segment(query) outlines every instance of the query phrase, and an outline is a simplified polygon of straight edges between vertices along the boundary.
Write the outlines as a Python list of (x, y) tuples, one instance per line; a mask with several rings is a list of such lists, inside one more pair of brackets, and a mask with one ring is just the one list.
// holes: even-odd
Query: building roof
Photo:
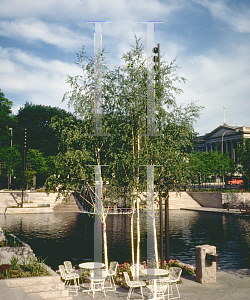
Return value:
[(217, 137), (222, 136), (223, 133), (227, 132), (226, 136), (233, 134), (240, 132), (240, 133), (245, 134), (250, 134), (250, 127), (245, 126), (241, 125), (232, 125), (224, 124), (219, 126), (210, 132), (202, 136), (198, 136), (196, 140), (196, 141), (201, 142), (205, 140), (213, 137)]

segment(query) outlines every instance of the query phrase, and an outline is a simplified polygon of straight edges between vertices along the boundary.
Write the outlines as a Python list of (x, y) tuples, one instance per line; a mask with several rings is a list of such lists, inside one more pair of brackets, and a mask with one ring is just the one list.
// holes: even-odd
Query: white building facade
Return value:
[(250, 138), (250, 127), (243, 126), (239, 126), (223, 124), (212, 131), (202, 136), (198, 136), (196, 139), (197, 145), (197, 150), (202, 152), (215, 151), (220, 151), (225, 153), (229, 153), (229, 157), (234, 159), (235, 162), (238, 161), (237, 150), (238, 145), (241, 138)]

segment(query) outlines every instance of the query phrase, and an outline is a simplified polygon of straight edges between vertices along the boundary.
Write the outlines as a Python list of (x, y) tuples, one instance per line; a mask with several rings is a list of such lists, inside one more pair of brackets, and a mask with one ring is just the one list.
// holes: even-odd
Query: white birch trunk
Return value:
[(158, 250), (157, 239), (156, 228), (155, 219), (155, 215), (153, 219), (154, 236), (154, 240), (155, 252), (156, 268), (159, 268), (158, 255)]
[(134, 223), (133, 221), (135, 208), (135, 201), (133, 201), (132, 213), (131, 220), (131, 243), (132, 259), (133, 272), (132, 276), (134, 277), (135, 276), (134, 272), (135, 268), (135, 257), (134, 250), (135, 252), (134, 247), (134, 236), (133, 231), (134, 231), (133, 227)]
[(104, 252), (104, 257), (105, 267), (107, 271), (108, 269), (108, 251), (107, 242), (106, 225), (106, 221), (107, 213), (102, 213), (102, 218), (103, 236)]
[(137, 264), (136, 273), (136, 277), (139, 278), (139, 270), (140, 254), (140, 227), (139, 210), (139, 197), (137, 197)]

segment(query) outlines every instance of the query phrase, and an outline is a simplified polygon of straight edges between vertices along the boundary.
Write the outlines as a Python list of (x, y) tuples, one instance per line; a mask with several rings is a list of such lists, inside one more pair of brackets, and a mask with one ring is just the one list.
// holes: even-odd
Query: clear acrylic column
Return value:
[(94, 233), (94, 262), (102, 262), (102, 221), (101, 217), (103, 212), (102, 211), (103, 207), (102, 206), (102, 183), (101, 170), (101, 166), (99, 165), (95, 165), (95, 212)]
[(154, 235), (154, 216), (155, 218), (154, 211), (154, 166), (152, 165), (148, 165), (147, 168), (147, 264), (148, 268), (152, 268), (155, 267), (155, 254)]
[(95, 88), (94, 113), (94, 135), (97, 136), (103, 136), (102, 129), (102, 24), (105, 23), (111, 23), (108, 21), (88, 21), (85, 23), (94, 23), (94, 64), (95, 68), (94, 73), (95, 84)]
[(155, 23), (164, 23), (161, 21), (149, 21), (145, 22), (143, 21), (138, 22), (141, 23), (146, 23), (147, 25), (147, 106), (146, 110), (147, 116), (147, 133), (146, 135), (150, 136), (154, 136), (155, 134), (155, 123), (154, 119), (155, 113), (155, 96), (154, 77), (155, 79), (154, 60), (153, 49), (155, 46)]

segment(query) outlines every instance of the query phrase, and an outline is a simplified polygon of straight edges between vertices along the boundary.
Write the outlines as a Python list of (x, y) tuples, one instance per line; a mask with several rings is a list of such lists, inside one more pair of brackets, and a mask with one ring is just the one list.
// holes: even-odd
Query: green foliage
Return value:
[(19, 247), (23, 246), (22, 242), (19, 241), (14, 235), (7, 231), (4, 232), (4, 233), (6, 240), (7, 241), (5, 241), (1, 244), (0, 245), (0, 246), (5, 247)]
[[(124, 277), (123, 272), (127, 272), (131, 279), (132, 279), (131, 266), (133, 265), (130, 263), (126, 263), (126, 262), (122, 264), (118, 264), (116, 274), (114, 277), (115, 282), (116, 284), (121, 286), (126, 287), (126, 282)], [(170, 258), (169, 262), (164, 261), (164, 267), (165, 269), (169, 269), (171, 267), (178, 267), (182, 268), (182, 275), (194, 275), (195, 273), (195, 269), (193, 265), (183, 263), (176, 259), (175, 260), (171, 259)], [(147, 268), (147, 265), (145, 260), (143, 263), (144, 268)], [(159, 264), (160, 266), (160, 262), (159, 260)], [(181, 283), (182, 281), (178, 282)]]
[[(192, 140), (194, 136), (193, 124), (199, 115), (201, 108), (192, 102), (186, 106), (177, 106), (175, 99), (175, 94), (179, 94), (183, 91), (176, 85), (180, 82), (185, 82), (185, 79), (177, 75), (178, 68), (173, 61), (168, 64), (162, 60), (159, 74), (156, 70), (155, 99), (155, 116), (156, 132), (159, 136), (145, 137), (147, 116), (146, 112), (147, 100), (147, 66), (143, 47), (139, 39), (135, 36), (135, 45), (127, 52), (122, 57), (124, 64), (131, 67), (126, 68), (118, 67), (111, 69), (104, 66), (102, 75), (103, 109), (102, 118), (103, 132), (111, 136), (87, 136), (94, 133), (94, 87), (95, 83), (93, 59), (87, 57), (83, 50), (78, 56), (77, 64), (81, 70), (81, 75), (68, 77), (67, 81), (71, 87), (71, 91), (65, 94), (63, 100), (73, 107), (79, 119), (78, 121), (71, 117), (62, 119), (54, 118), (51, 126), (60, 136), (60, 152), (57, 156), (56, 163), (57, 173), (49, 177), (46, 182), (47, 189), (64, 191), (69, 190), (79, 190), (79, 183), (86, 182), (93, 186), (94, 178), (93, 168), (86, 165), (110, 165), (101, 169), (103, 181), (108, 181), (111, 187), (107, 196), (117, 200), (120, 196), (126, 200), (125, 205), (129, 206), (136, 192), (145, 191), (147, 174), (146, 168), (140, 165), (162, 165), (162, 168), (155, 168), (155, 180), (160, 176), (166, 177), (168, 184), (187, 182), (188, 169), (187, 155), (193, 147)], [(105, 63), (104, 55), (100, 58)]]
[(208, 152), (195, 152), (191, 154), (189, 158), (190, 172), (190, 178), (192, 183), (198, 183), (211, 182), (209, 181), (215, 182), (216, 177), (221, 177), (230, 174), (234, 173), (236, 169), (236, 166), (233, 159), (229, 158), (228, 153), (223, 153), (219, 151), (212, 151)]
[(18, 111), (17, 118), (19, 125), (18, 131), (15, 136), (17, 144), (23, 145), (23, 136), (24, 128), (27, 128), (27, 141), (28, 149), (34, 149), (38, 150), (43, 153), (44, 156), (55, 156), (58, 152), (57, 146), (58, 148), (59, 139), (55, 132), (50, 128), (51, 118), (55, 116), (59, 116), (60, 118), (64, 118), (70, 116), (71, 114), (62, 109), (54, 107), (39, 105), (35, 105), (31, 103), (26, 102), (25, 106)]
[(46, 261), (41, 258), (30, 257), (27, 261), (27, 259), (23, 259), (21, 262), (16, 256), (12, 256), (10, 265), (6, 265), (0, 266), (0, 279), (4, 279), (13, 278), (41, 276), (47, 276), (51, 274), (43, 267), (44, 262)]
[(248, 139), (241, 139), (239, 143), (239, 146), (237, 150), (239, 155), (239, 161), (240, 165), (239, 168), (239, 172), (242, 173), (244, 180), (244, 189), (250, 190), (250, 140)]
[(10, 132), (9, 128), (12, 128), (15, 123), (14, 116), (13, 118), (11, 109), (13, 102), (6, 98), (5, 97), (4, 93), (3, 93), (0, 88), (0, 147), (6, 147), (10, 145), (10, 141), (11, 137), (10, 136)]
[(20, 267), (19, 262), (19, 258), (17, 256), (13, 255), (10, 262), (11, 264), (12, 269), (19, 269)]
[(13, 147), (1, 147), (0, 150), (0, 162), (4, 162), (3, 168), (1, 170), (0, 168), (0, 173), (5, 176), (7, 176), (8, 172), (12, 171), (12, 176), (17, 176), (17, 174), (19, 174), (22, 161), (22, 158), (18, 148), (18, 145), (13, 145)]

